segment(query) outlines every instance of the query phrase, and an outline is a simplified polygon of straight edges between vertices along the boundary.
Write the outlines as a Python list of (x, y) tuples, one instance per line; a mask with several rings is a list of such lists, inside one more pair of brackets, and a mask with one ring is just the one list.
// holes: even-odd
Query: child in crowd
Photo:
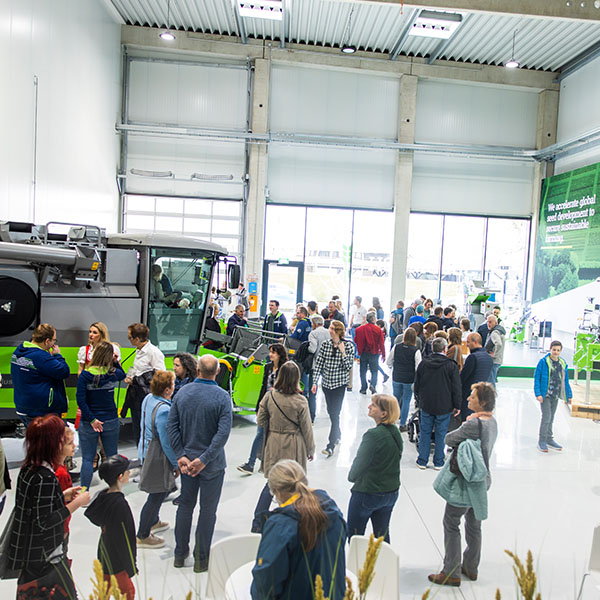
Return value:
[[(60, 466), (56, 467), (55, 474), (63, 491), (73, 487), (71, 475), (65, 465), (65, 460), (74, 456), (75, 449), (74, 432), (68, 425), (65, 429), (61, 453), (60, 460)], [(70, 567), (73, 561), (68, 558), (69, 524), (72, 517), (69, 516), (64, 522), (64, 540), (63, 544), (64, 552)]]
[(126, 457), (119, 455), (113, 455), (101, 464), (98, 470), (99, 477), (108, 484), (108, 488), (99, 492), (85, 512), (85, 516), (94, 524), (100, 527), (102, 531), (98, 546), (98, 559), (103, 566), (105, 580), (109, 582), (112, 575), (116, 578), (120, 591), (127, 596), (127, 600), (133, 600), (135, 596), (135, 589), (131, 578), (137, 573), (136, 558), (136, 533), (133, 515), (122, 491), (122, 486), (129, 481), (129, 461)]
[(542, 415), (539, 433), (538, 450), (545, 453), (550, 449), (560, 451), (563, 447), (553, 439), (553, 422), (559, 399), (563, 399), (568, 404), (572, 396), (568, 375), (568, 366), (565, 360), (560, 357), (562, 350), (562, 343), (556, 340), (551, 342), (549, 353), (539, 360), (534, 375), (534, 391), (536, 398), (540, 403)]

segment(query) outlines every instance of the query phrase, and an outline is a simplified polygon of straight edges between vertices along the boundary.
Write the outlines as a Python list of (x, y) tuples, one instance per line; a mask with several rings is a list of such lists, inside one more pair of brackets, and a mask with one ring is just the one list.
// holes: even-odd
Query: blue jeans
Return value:
[(145, 539), (150, 535), (151, 529), (159, 520), (159, 513), (162, 503), (169, 494), (169, 492), (161, 492), (157, 493), (149, 493), (146, 502), (141, 510), (139, 526), (137, 536), (140, 539)]
[(309, 375), (308, 396), (309, 414), (310, 412), (311, 422), (315, 423), (314, 422), (316, 415), (316, 393), (312, 393), (312, 388), (314, 381), (312, 370)]
[(409, 412), (412, 395), (412, 384), (408, 383), (404, 383), (393, 381), (393, 393), (399, 403), (400, 409), (400, 426), (406, 426), (406, 424)]
[[(356, 329), (359, 327), (353, 325), (350, 329), (350, 334), (352, 342), (356, 342), (355, 341), (355, 335)], [(355, 349), (355, 358), (359, 358), (358, 351), (355, 343), (354, 343)]]
[(361, 391), (366, 391), (368, 386), (366, 376), (368, 369), (371, 373), (371, 386), (375, 388), (377, 384), (379, 363), (378, 365), (380, 354), (372, 354), (364, 352), (360, 357), (360, 369)]
[(189, 542), (191, 530), (193, 513), (200, 492), (200, 509), (195, 534), (194, 561), (201, 561), (208, 560), (216, 519), (216, 513), (221, 494), (224, 477), (224, 470), (206, 473), (202, 470), (196, 477), (181, 474), (181, 494), (176, 517), (175, 534), (176, 545), (173, 555), (178, 558), (185, 558), (189, 553)]
[(501, 365), (499, 364), (494, 363), (488, 380), (495, 387), (496, 387), (497, 379), (498, 372)]
[(248, 461), (248, 465), (254, 468), (258, 453), (259, 449), (261, 448), (264, 436), (264, 428), (257, 425), (257, 429), (254, 440), (252, 444), (250, 455)]
[(545, 443), (554, 441), (553, 436), (553, 422), (559, 399), (556, 397), (552, 398), (546, 397), (540, 405), (542, 415), (539, 433), (539, 442), (543, 442)]
[(451, 413), (440, 415), (432, 415), (420, 409), (420, 430), (417, 463), (423, 466), (427, 465), (429, 458), (432, 432), (435, 425), (435, 448), (433, 460), (434, 466), (441, 467), (444, 463), (444, 440), (447, 433), (451, 415)]
[(266, 483), (259, 497), (257, 504), (255, 508), (251, 531), (254, 533), (261, 533), (265, 523), (273, 498), (271, 494), (267, 483)]
[(367, 524), (370, 518), (372, 524), (374, 537), (384, 536), (384, 541), (390, 543), (389, 530), (389, 524), (393, 508), (398, 498), (398, 490), (393, 492), (383, 493), (369, 493), (352, 491), (348, 509), (348, 540), (354, 535), (364, 535)]
[(81, 485), (89, 489), (93, 475), (93, 462), (97, 452), (98, 444), (98, 438), (101, 438), (105, 453), (108, 458), (118, 453), (119, 430), (120, 426), (119, 419), (117, 418), (103, 422), (103, 430), (100, 434), (94, 430), (90, 423), (82, 420), (78, 429), (80, 446), (82, 456), (81, 479)]

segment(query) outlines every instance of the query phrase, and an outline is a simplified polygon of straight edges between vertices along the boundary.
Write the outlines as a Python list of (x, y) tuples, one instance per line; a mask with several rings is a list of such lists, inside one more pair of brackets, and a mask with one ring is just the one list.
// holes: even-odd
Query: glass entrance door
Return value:
[(262, 301), (261, 314), (265, 315), (268, 309), (268, 303), (271, 299), (279, 301), (280, 305), (279, 310), (284, 313), (289, 323), (296, 313), (296, 304), (302, 301), (302, 295), (304, 275), (304, 264), (301, 262), (290, 262), (286, 264), (281, 264), (277, 261), (264, 261), (263, 280), (263, 296)]

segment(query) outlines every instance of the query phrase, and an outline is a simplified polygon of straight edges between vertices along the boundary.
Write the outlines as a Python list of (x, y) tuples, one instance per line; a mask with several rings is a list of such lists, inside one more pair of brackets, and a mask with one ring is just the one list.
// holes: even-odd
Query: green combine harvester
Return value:
[[(66, 418), (74, 418), (76, 414), (77, 353), (80, 347), (87, 344), (89, 326), (98, 320), (107, 324), (112, 340), (122, 346), (122, 364), (125, 371), (132, 366), (135, 350), (128, 344), (127, 325), (137, 322), (146, 323), (150, 330), (150, 340), (167, 356), (167, 368), (172, 367), (172, 357), (178, 352), (208, 352), (200, 347), (207, 335), (220, 336), (212, 332), (205, 332), (211, 286), (237, 288), (241, 272), (235, 258), (228, 256), (225, 248), (203, 240), (158, 234), (108, 234), (96, 226), (56, 223), (40, 224), (0, 221), (0, 421), (17, 422), (10, 371), (11, 357), (17, 345), (30, 338), (32, 330), (40, 323), (47, 322), (56, 327), (58, 344), (71, 369), (66, 385), (69, 402)], [(224, 388), (232, 393), (236, 410), (249, 413), (255, 410), (262, 381), (263, 364), (268, 356), (267, 337), (254, 335), (251, 344), (246, 332), (236, 333), (233, 337), (221, 336), (222, 352), (212, 352), (223, 361), (219, 379)], [(152, 267), (159, 264), (163, 277), (167, 277), (174, 293), (168, 304), (152, 296), (157, 283), (152, 277)], [(125, 386), (116, 393), (119, 409), (125, 398)]]

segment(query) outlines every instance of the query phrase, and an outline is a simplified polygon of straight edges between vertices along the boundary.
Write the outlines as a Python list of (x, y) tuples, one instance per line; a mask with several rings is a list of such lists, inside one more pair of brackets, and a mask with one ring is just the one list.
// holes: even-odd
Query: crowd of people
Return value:
[[(406, 306), (400, 300), (386, 321), (378, 298), (367, 309), (357, 295), (347, 318), (335, 296), (320, 313), (315, 301), (298, 306), (289, 327), (276, 299), (270, 301), (263, 329), (296, 339), (304, 347), (290, 359), (285, 344), (271, 344), (257, 407), (257, 429), (247, 462), (237, 468), (243, 475), (252, 475), (259, 458), (266, 483), (256, 503), (250, 529), (262, 535), (253, 571), (252, 598), (309, 597), (318, 572), (325, 586), (342, 598), (345, 585), (345, 542), (354, 535), (363, 535), (370, 520), (374, 534), (390, 542), (389, 524), (399, 494), (403, 436), (410, 422), (419, 424), (417, 468), (427, 469), (430, 457), (438, 474), (433, 488), (447, 501), (443, 520), (445, 555), (442, 571), (428, 576), (434, 584), (459, 586), (462, 575), (476, 581), (481, 551), (481, 521), (487, 518), (487, 491), (491, 485), (490, 458), (497, 435), (495, 416), (497, 366), (501, 365), (506, 334), (496, 308), (476, 332), (468, 318), (457, 318), (455, 306), (444, 308), (423, 297)], [(129, 326), (129, 339), (136, 352), (133, 364), (126, 374), (120, 364), (120, 348), (111, 342), (105, 324), (91, 324), (88, 342), (79, 352), (79, 376), (76, 397), (80, 414), (77, 421), (82, 458), (81, 485), (74, 486), (63, 462), (74, 454), (73, 429), (60, 418), (67, 408), (64, 380), (71, 372), (57, 345), (55, 328), (48, 324), (38, 325), (31, 338), (15, 350), (11, 367), (17, 413), (26, 427), (26, 456), (17, 481), (14, 513), (4, 559), (19, 573), (17, 598), (53, 589), (59, 599), (75, 592), (68, 553), (70, 515), (83, 506), (86, 518), (102, 529), (97, 553), (108, 582), (113, 574), (120, 590), (130, 600), (136, 595), (131, 578), (137, 573), (137, 550), (163, 547), (166, 540), (156, 535), (170, 526), (160, 519), (161, 504), (181, 480), (175, 526), (174, 568), (185, 567), (190, 550), (193, 511), (200, 503), (192, 550), (194, 572), (206, 572), (225, 472), (225, 449), (232, 427), (232, 397), (215, 382), (221, 365), (214, 355), (177, 354), (168, 372), (162, 352), (150, 342), (148, 328), (139, 322)], [(368, 414), (375, 426), (364, 432), (347, 477), (352, 486), (346, 517), (326, 491), (310, 489), (305, 471), (317, 452), (313, 431), (318, 387), (323, 393), (331, 428), (322, 454), (332, 456), (341, 438), (340, 414), (356, 362), (359, 366), (360, 394), (371, 393)], [(561, 342), (552, 342), (550, 353), (539, 362), (535, 376), (535, 394), (542, 411), (538, 450), (562, 449), (553, 437), (552, 424), (558, 400), (571, 398), (566, 361), (560, 357)], [(119, 423), (114, 391), (123, 382), (128, 388), (121, 417), (130, 409), (140, 464), (139, 488), (148, 494), (137, 524), (121, 488), (129, 481), (130, 460), (118, 454)], [(97, 474), (109, 486), (91, 498), (89, 492), (99, 448), (105, 455)], [(378, 373), (392, 378), (392, 394), (378, 392)], [(240, 303), (232, 316), (234, 326), (246, 326), (245, 307)], [(461, 556), (460, 519), (465, 518), (466, 550)], [(383, 361), (391, 371), (390, 375), (380, 368)], [(410, 415), (413, 394), (416, 410)], [(271, 511), (273, 499), (280, 506)]]

